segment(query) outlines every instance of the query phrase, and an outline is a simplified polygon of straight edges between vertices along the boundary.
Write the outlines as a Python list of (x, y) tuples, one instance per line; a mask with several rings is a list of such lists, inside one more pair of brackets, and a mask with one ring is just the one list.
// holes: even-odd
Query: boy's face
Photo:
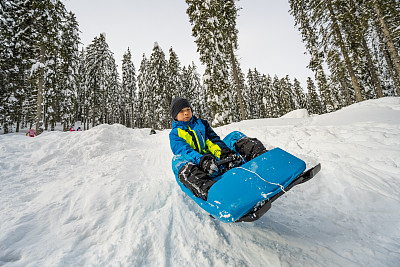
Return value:
[(187, 108), (183, 108), (178, 114), (176, 118), (177, 122), (178, 121), (186, 122), (191, 120), (190, 119), (192, 118), (192, 112), (190, 107), (185, 107)]

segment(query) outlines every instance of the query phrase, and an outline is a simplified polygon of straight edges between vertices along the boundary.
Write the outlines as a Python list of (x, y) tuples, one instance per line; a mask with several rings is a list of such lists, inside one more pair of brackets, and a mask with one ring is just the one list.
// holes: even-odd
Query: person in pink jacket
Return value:
[(33, 130), (33, 126), (26, 134), (26, 136), (33, 137), (37, 136), (37, 135), (34, 129)]

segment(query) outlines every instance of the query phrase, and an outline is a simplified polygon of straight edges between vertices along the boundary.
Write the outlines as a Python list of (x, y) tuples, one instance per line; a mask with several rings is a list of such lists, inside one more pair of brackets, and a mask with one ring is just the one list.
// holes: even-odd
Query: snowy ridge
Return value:
[(233, 130), (239, 130), (250, 136), (259, 138), (268, 148), (279, 147), (305, 160), (309, 166), (321, 161), (322, 170), (314, 179), (293, 189), (273, 203), (271, 210), (255, 223), (225, 224), (212, 219), (179, 189), (171, 170), (171, 152), (169, 147), (168, 130), (149, 136), (149, 129), (129, 129), (119, 125), (102, 125), (83, 132), (49, 132), (34, 138), (28, 138), (24, 134), (0, 135), (0, 265), (13, 266), (251, 266), (398, 266), (400, 259), (400, 151), (400, 98), (385, 98), (355, 104), (334, 113), (311, 117), (290, 115), (285, 118), (243, 121), (215, 129), (222, 138)]

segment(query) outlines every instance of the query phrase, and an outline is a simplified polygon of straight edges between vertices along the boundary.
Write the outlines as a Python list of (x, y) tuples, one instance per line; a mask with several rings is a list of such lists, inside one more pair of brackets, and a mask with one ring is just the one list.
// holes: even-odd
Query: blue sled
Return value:
[(176, 178), (177, 182), (185, 193), (193, 199), (196, 203), (213, 217), (223, 222), (249, 222), (257, 220), (271, 208), (270, 204), (294, 186), (307, 181), (311, 179), (321, 168), (320, 164), (305, 172), (306, 165), (305, 162), (298, 158), (279, 148), (275, 148), (238, 167), (234, 168), (219, 176), (213, 179), (218, 181), (210, 188), (207, 201), (197, 197)]

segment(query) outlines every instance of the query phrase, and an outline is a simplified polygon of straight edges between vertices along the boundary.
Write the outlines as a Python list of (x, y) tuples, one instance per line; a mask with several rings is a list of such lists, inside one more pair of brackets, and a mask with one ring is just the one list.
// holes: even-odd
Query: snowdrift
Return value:
[(305, 118), (309, 117), (309, 114), (307, 110), (305, 109), (297, 109), (299, 110), (295, 110), (288, 113), (280, 117), (281, 118)]
[(319, 162), (324, 166), (318, 176), (300, 187), (296, 187), (274, 202), (274, 207), (264, 217), (253, 223), (224, 224), (211, 218), (182, 192), (176, 183), (170, 166), (172, 154), (169, 147), (168, 131), (161, 131), (154, 135), (149, 135), (149, 129), (129, 129), (119, 125), (102, 125), (83, 132), (48, 132), (34, 138), (25, 137), (24, 133), (0, 136), (0, 266), (99, 266), (110, 265), (133, 266), (377, 266), (398, 266), (400, 259), (400, 165), (400, 98), (385, 98), (361, 102), (333, 113), (319, 116), (291, 115), (286, 118), (251, 120), (216, 128), (216, 132), (222, 137), (234, 130), (259, 138), (268, 149), (279, 147), (303, 159), (309, 167)]

